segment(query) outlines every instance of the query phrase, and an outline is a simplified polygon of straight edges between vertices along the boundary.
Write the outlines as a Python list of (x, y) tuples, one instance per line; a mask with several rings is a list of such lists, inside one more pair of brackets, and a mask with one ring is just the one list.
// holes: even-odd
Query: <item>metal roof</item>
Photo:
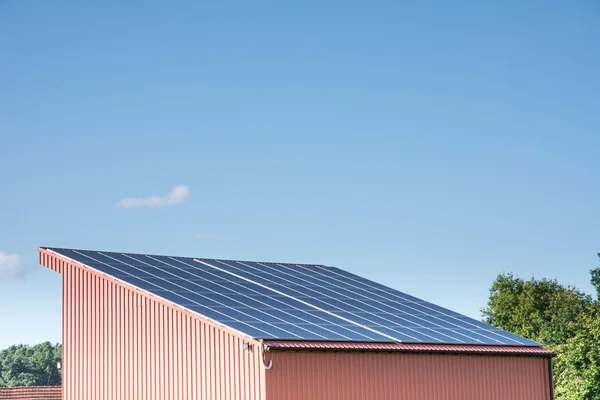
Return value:
[(337, 268), (310, 264), (292, 264), (162, 256), (55, 248), (45, 248), (48, 252), (77, 263), (84, 267), (183, 308), (250, 338), (270, 340), (346, 342), (406, 344), (413, 343), (450, 345), (525, 346), (541, 348), (537, 343), (420, 299)]
[(481, 345), (425, 344), (412, 343), (358, 342), (311, 341), (269, 340), (264, 340), (263, 344), (267, 350), (291, 350), (314, 351), (370, 351), (393, 352), (439, 353), (448, 353), (459, 354), (461, 353), (519, 355), (529, 356), (536, 355), (550, 357), (556, 355), (551, 351), (540, 347), (526, 346), (503, 346)]

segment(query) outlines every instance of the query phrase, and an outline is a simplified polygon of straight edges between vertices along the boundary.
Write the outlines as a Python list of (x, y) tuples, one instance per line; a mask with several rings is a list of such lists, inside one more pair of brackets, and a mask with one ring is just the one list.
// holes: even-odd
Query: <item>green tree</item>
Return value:
[[(595, 288), (597, 296), (597, 300), (600, 300), (600, 267), (598, 267), (590, 271), (591, 275), (591, 282), (592, 284)], [(600, 260), (600, 253), (596, 254)]]
[(595, 400), (600, 399), (600, 316), (597, 309), (583, 316), (576, 330), (575, 335), (564, 344), (558, 346), (556, 350), (557, 356), (554, 362), (555, 392), (557, 399), (566, 400)]
[(581, 292), (573, 287), (561, 285), (558, 281), (545, 279), (537, 280), (533, 278), (526, 281), (511, 274), (500, 274), (491, 286), (487, 307), (482, 310), (485, 322), (503, 329), (539, 342), (552, 348), (559, 344), (566, 343), (567, 339), (573, 336), (576, 325), (571, 323), (579, 320), (585, 311), (589, 308), (593, 301), (592, 297)]
[(595, 299), (570, 286), (565, 286), (554, 280), (543, 279), (539, 280), (531, 279), (526, 281), (511, 274), (500, 274), (490, 288), (490, 297), (486, 308), (482, 310), (484, 321), (498, 327), (539, 342), (557, 353), (554, 362), (554, 377), (556, 398), (562, 400), (600, 400), (600, 300), (600, 268), (591, 269), (591, 282), (599, 296)]
[(0, 386), (43, 386), (48, 385), (52, 386), (61, 384), (61, 375), (57, 364), (61, 359), (62, 346), (58, 344), (53, 346), (50, 342), (34, 345), (35, 346), (19, 345), (12, 346), (0, 352)]

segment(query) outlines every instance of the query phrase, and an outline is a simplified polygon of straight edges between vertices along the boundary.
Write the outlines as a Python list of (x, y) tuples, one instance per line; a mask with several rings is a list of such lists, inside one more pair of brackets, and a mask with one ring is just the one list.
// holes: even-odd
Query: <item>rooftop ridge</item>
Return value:
[(327, 268), (328, 266), (323, 264), (309, 263), (287, 262), (256, 260), (229, 259), (223, 258), (213, 258), (190, 256), (184, 256), (161, 254), (124, 251), (110, 251), (90, 249), (67, 248), (63, 247), (43, 246), (39, 246), (41, 249), (58, 251), (63, 250), (67, 250), (91, 252), (114, 254), (124, 254), (140, 256), (168, 257), (175, 258), (180, 258), (204, 260), (228, 262), (248, 262), (262, 264), (276, 264), (288, 266), (293, 266), (297, 265), (302, 266)]

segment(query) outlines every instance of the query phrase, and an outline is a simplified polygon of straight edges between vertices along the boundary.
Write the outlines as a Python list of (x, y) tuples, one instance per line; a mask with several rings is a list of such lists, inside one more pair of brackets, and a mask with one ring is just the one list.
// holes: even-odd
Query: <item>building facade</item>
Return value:
[(63, 340), (63, 400), (101, 399), (120, 400), (130, 399), (277, 400), (423, 399), (470, 400), (552, 400), (551, 352), (540, 347), (477, 346), (358, 343), (258, 340), (190, 311), (184, 306), (175, 304), (45, 248), (39, 248), (40, 264), (62, 274)]

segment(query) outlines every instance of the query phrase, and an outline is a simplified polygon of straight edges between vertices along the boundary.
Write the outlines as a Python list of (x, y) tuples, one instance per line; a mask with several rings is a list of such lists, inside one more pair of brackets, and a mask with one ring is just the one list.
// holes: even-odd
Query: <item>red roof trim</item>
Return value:
[(32, 386), (30, 387), (0, 387), (0, 400), (60, 400), (62, 396), (62, 391), (61, 386)]
[(521, 346), (466, 345), (440, 344), (398, 343), (372, 342), (342, 342), (320, 341), (302, 341), (280, 340), (264, 340), (263, 344), (265, 345), (267, 350), (291, 350), (314, 351), (331, 351), (396, 352), (435, 353), (449, 353), (456, 354), (467, 353), (472, 354), (536, 356), (553, 357), (555, 354), (551, 351), (541, 347)]

